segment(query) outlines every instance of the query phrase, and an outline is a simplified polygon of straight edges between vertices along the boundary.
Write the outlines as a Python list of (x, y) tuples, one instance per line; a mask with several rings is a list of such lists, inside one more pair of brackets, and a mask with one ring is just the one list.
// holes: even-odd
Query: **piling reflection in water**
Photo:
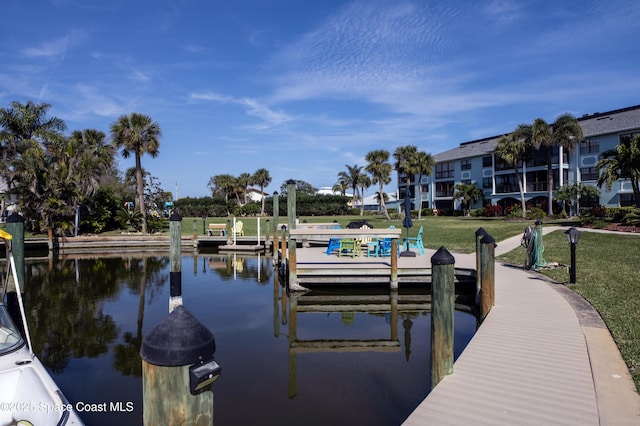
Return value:
[[(182, 257), (183, 302), (185, 306), (216, 335), (216, 358), (224, 368), (224, 373), (214, 386), (214, 423), (221, 424), (352, 424), (385, 425), (401, 423), (427, 394), (430, 386), (430, 296), (427, 288), (401, 289), (395, 295), (384, 287), (351, 289), (319, 288), (307, 294), (289, 297), (273, 272), (271, 257), (211, 253)], [(38, 260), (27, 257), (27, 293), (25, 297), (34, 346), (39, 356), (63, 391), (73, 403), (97, 404), (114, 401), (132, 402), (133, 410), (120, 412), (80, 413), (87, 425), (142, 424), (142, 396), (140, 346), (143, 336), (166, 316), (169, 293), (169, 256), (130, 255), (126, 257), (101, 254)], [(455, 355), (459, 355), (475, 331), (476, 320), (460, 295), (456, 313)]]

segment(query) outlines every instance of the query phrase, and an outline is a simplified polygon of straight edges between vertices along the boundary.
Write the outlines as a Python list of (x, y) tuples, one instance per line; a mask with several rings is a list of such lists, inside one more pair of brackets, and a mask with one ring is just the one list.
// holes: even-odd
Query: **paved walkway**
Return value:
[[(445, 377), (407, 419), (404, 425), (569, 425), (640, 425), (640, 397), (610, 333), (595, 310), (581, 298), (563, 286), (548, 282), (536, 274), (497, 262), (495, 272), (495, 305), (469, 344), (454, 364), (454, 373)], [(520, 246), (519, 236), (497, 243), (496, 256)], [(475, 254), (455, 255), (456, 266), (475, 268)], [(545, 234), (559, 228), (544, 227)]]

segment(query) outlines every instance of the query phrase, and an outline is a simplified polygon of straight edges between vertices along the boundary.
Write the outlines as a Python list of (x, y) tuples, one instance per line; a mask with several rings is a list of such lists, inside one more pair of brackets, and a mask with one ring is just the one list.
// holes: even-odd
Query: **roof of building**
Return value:
[[(589, 138), (610, 133), (616, 133), (640, 129), (640, 105), (625, 108), (602, 113), (586, 114), (578, 119), (585, 138)], [(490, 137), (462, 143), (457, 147), (434, 155), (435, 162), (442, 162), (474, 157), (491, 154), (495, 149), (502, 135)]]

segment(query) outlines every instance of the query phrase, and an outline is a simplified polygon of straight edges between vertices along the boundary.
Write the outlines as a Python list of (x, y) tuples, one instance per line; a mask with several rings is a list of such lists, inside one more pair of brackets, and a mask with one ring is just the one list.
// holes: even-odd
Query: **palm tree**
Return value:
[[(247, 204), (247, 188), (251, 183), (252, 179), (249, 173), (244, 172), (239, 175), (236, 180), (237, 184), (237, 188), (238, 204), (245, 205)], [(240, 195), (242, 196), (243, 202), (240, 202)]]
[(208, 186), (212, 192), (212, 196), (219, 194), (223, 194), (227, 203), (229, 200), (229, 195), (235, 194), (235, 189), (237, 186), (237, 178), (229, 174), (222, 174), (211, 177), (208, 183)]
[(463, 211), (465, 216), (469, 215), (471, 205), (479, 199), (482, 194), (481, 189), (477, 187), (476, 182), (470, 183), (462, 183), (456, 184), (454, 188), (456, 192), (454, 193), (453, 198), (455, 200), (460, 200), (461, 202)]
[(544, 146), (547, 150), (547, 179), (548, 201), (548, 216), (553, 216), (553, 188), (552, 151), (554, 147), (560, 147), (569, 152), (573, 152), (576, 145), (583, 137), (582, 130), (577, 119), (570, 114), (566, 113), (561, 115), (550, 125), (540, 118), (536, 119), (530, 129), (529, 137), (531, 142), (537, 150)]
[(347, 195), (346, 194), (346, 191), (348, 187), (343, 180), (339, 180), (339, 181), (335, 183), (332, 187), (332, 191), (341, 193), (339, 194), (343, 196)]
[(270, 184), (272, 180), (268, 170), (263, 168), (260, 168), (253, 174), (252, 179), (253, 184), (256, 184), (260, 186), (261, 196), (261, 216), (264, 215), (265, 201), (264, 192), (264, 188)]
[[(365, 169), (372, 177), (372, 184), (379, 184), (379, 189), (378, 194), (384, 194), (383, 190), (383, 186), (389, 184), (391, 181), (391, 165), (389, 161), (390, 152), (381, 149), (371, 151), (364, 157), (368, 163)], [(385, 197), (379, 195), (380, 206), (385, 215), (386, 219), (391, 220), (385, 204)]]
[(395, 160), (394, 167), (399, 175), (404, 175), (406, 179), (406, 187), (405, 197), (410, 197), (411, 181), (412, 177), (419, 172), (419, 168), (417, 164), (417, 147), (413, 145), (403, 146), (397, 147), (393, 154)]
[(121, 115), (116, 122), (111, 124), (111, 133), (114, 147), (117, 149), (122, 149), (121, 153), (124, 158), (128, 158), (133, 153), (135, 157), (135, 161), (138, 203), (142, 217), (142, 232), (147, 233), (146, 214), (146, 209), (144, 201), (144, 190), (141, 161), (141, 157), (147, 152), (153, 159), (159, 154), (159, 150), (161, 131), (159, 124), (153, 121), (149, 116), (137, 113), (133, 113), (129, 115)]
[(607, 189), (611, 190), (612, 185), (619, 179), (629, 179), (633, 190), (635, 207), (640, 208), (640, 133), (631, 138), (626, 138), (622, 140), (615, 149), (605, 151), (602, 155), (602, 157), (596, 164), (596, 169), (599, 174), (597, 182), (598, 186), (606, 185)]
[(100, 186), (100, 178), (110, 170), (113, 164), (115, 151), (112, 145), (106, 143), (106, 136), (103, 132), (93, 129), (87, 129), (83, 131), (74, 131), (69, 139), (62, 154), (63, 159), (69, 166), (69, 179), (73, 181), (74, 195), (70, 201), (76, 212), (75, 231), (76, 236), (78, 230), (80, 205), (95, 194)]
[(15, 174), (12, 162), (23, 154), (30, 146), (29, 141), (34, 141), (43, 144), (57, 140), (63, 137), (63, 133), (66, 129), (66, 125), (62, 119), (55, 117), (46, 117), (51, 105), (46, 103), (38, 104), (28, 101), (25, 105), (15, 101), (11, 103), (11, 108), (0, 108), (0, 145), (0, 176), (5, 178), (10, 189), (14, 187), (13, 182)]
[(523, 163), (530, 155), (531, 149), (526, 136), (529, 132), (530, 126), (522, 124), (515, 131), (507, 135), (501, 137), (495, 149), (495, 154), (503, 161), (512, 167), (515, 175), (518, 182), (520, 194), (522, 210), (522, 217), (526, 218), (526, 209), (524, 185), (524, 179), (522, 174), (519, 170), (519, 165)]
[(418, 201), (417, 205), (418, 211), (418, 219), (421, 219), (422, 203), (422, 176), (430, 176), (435, 165), (435, 161), (431, 155), (423, 151), (419, 151), (416, 155), (415, 161), (416, 161), (415, 165), (417, 169), (418, 179)]
[(364, 175), (362, 172), (362, 167), (357, 165), (350, 166), (345, 164), (347, 171), (342, 171), (338, 173), (338, 180), (343, 182), (346, 185), (351, 187), (353, 191), (353, 205), (355, 208), (356, 202), (359, 198), (359, 188), (361, 184), (361, 181)]
[(361, 200), (361, 204), (360, 215), (363, 216), (364, 214), (364, 208), (365, 190), (371, 186), (371, 181), (370, 177), (365, 174), (361, 174), (359, 186), (361, 191), (360, 191), (362, 195)]

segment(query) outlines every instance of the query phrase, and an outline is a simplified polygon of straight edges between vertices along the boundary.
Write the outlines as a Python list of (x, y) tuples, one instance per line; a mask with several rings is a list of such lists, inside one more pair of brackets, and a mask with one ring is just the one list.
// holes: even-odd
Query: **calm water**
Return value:
[[(399, 290), (397, 312), (390, 312), (390, 293), (383, 288), (373, 289), (360, 288), (341, 292), (326, 288), (296, 299), (288, 298), (274, 279), (270, 258), (212, 254), (182, 257), (183, 302), (186, 308), (215, 335), (217, 349), (214, 357), (222, 367), (222, 374), (214, 386), (214, 421), (216, 425), (396, 425), (401, 423), (428, 393), (430, 388), (430, 316), (425, 289)], [(116, 257), (108, 255), (82, 256), (53, 260), (27, 259), (26, 300), (33, 344), (38, 355), (72, 403), (100, 404), (115, 401), (132, 402), (133, 411), (120, 413), (79, 413), (88, 425), (137, 425), (142, 423), (142, 385), (139, 349), (143, 337), (168, 314), (169, 284), (169, 259), (165, 256), (136, 255)], [(457, 358), (475, 332), (477, 320), (469, 313), (455, 312), (455, 354)]]

